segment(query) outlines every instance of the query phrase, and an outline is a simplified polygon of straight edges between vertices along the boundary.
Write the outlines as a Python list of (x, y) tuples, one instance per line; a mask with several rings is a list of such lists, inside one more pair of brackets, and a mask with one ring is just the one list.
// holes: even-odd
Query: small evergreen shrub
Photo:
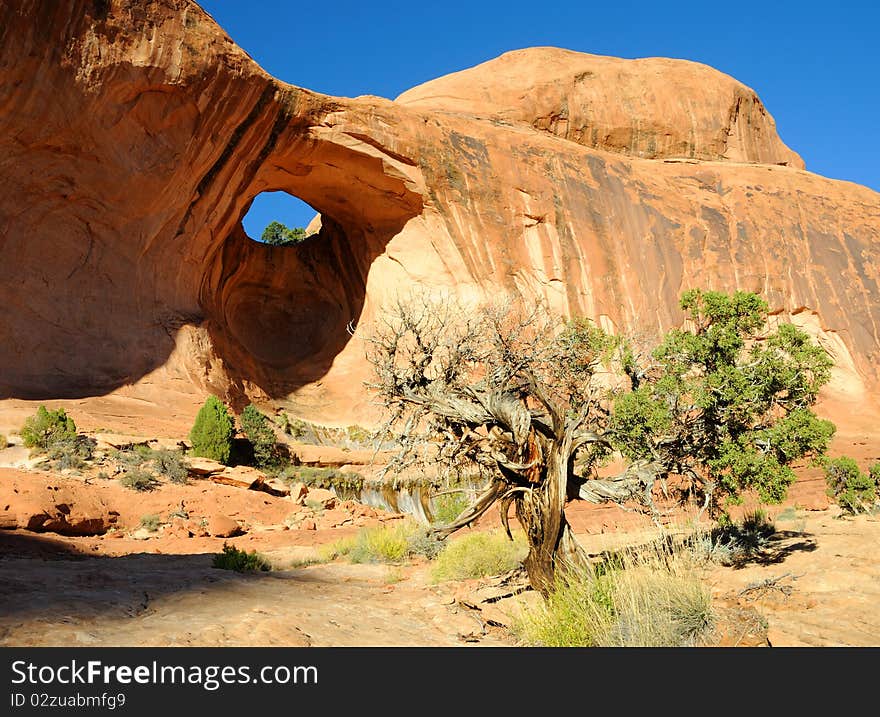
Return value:
[(255, 551), (246, 552), (224, 542), (221, 553), (216, 554), (213, 559), (212, 567), (220, 569), (232, 570), (238, 572), (245, 572), (270, 571), (272, 566), (266, 557)]
[(51, 411), (41, 405), (34, 416), (29, 417), (26, 421), (20, 432), (25, 446), (43, 452), (49, 449), (53, 444), (66, 441), (74, 441), (78, 433), (73, 419), (67, 416), (65, 409), (61, 408)]
[(275, 434), (268, 417), (258, 410), (253, 404), (249, 404), (242, 413), (240, 419), (243, 431), (253, 447), (254, 463), (261, 468), (268, 469), (278, 466), (281, 462), (281, 456), (277, 448), (277, 443)]
[(880, 463), (874, 464), (866, 475), (862, 472), (854, 459), (846, 456), (827, 460), (825, 464), (825, 477), (828, 488), (827, 493), (847, 514), (854, 515), (861, 512), (869, 512), (876, 503), (880, 492)]
[(212, 395), (207, 398), (197, 415), (189, 437), (192, 444), (192, 455), (208, 458), (225, 464), (229, 462), (234, 432), (234, 426), (232, 418), (224, 405), (217, 397)]
[(139, 444), (129, 447), (111, 452), (111, 457), (124, 468), (141, 466), (153, 458), (153, 450), (144, 444)]

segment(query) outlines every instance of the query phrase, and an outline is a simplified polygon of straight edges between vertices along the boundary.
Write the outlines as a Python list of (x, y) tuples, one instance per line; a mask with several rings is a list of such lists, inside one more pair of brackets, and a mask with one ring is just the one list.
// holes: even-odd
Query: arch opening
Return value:
[(277, 246), (282, 245), (296, 245), (307, 237), (317, 233), (320, 227), (320, 215), (311, 205), (286, 191), (275, 190), (262, 192), (253, 199), (242, 220), (242, 226), (247, 237), (258, 243)]

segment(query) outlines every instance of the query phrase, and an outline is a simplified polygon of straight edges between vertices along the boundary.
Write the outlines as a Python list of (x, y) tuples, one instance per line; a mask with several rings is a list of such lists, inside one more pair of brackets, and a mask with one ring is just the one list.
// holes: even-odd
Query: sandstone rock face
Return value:
[[(0, 165), (5, 184), (0, 200), (0, 345), (0, 398), (86, 397), (115, 394), (178, 408), (185, 431), (204, 392), (215, 392), (240, 407), (249, 401), (277, 403), (308, 418), (368, 423), (373, 409), (361, 384), (369, 376), (362, 345), (348, 329), (369, 323), (395, 295), (417, 286), (453, 291), (468, 301), (508, 294), (544, 298), (560, 312), (586, 314), (615, 331), (655, 334), (682, 321), (677, 296), (690, 286), (761, 291), (778, 317), (803, 324), (832, 350), (839, 366), (832, 391), (860, 399), (877, 393), (880, 361), (880, 195), (866, 188), (809, 174), (776, 134), (773, 120), (751, 90), (708, 67), (674, 60), (615, 60), (545, 48), (519, 51), (404, 93), (396, 102), (374, 97), (334, 99), (268, 77), (193, 1), (30, 1), (0, 6)], [(298, 247), (266, 247), (247, 238), (240, 222), (258, 192), (284, 190), (310, 203), (321, 214), (318, 233)]]
[(726, 75), (698, 63), (662, 58), (629, 60), (585, 54), (557, 48), (547, 47), (508, 52), (496, 59), (464, 71), (445, 76), (405, 92), (396, 101), (407, 106), (466, 114), (508, 124), (522, 124), (589, 147), (638, 157), (657, 158), (688, 158), (786, 165), (804, 169), (803, 160), (780, 141), (773, 120), (754, 91)]
[(0, 469), (0, 529), (22, 529), (38, 533), (49, 532), (72, 536), (102, 535), (118, 522), (118, 513), (110, 508), (97, 496), (75, 492), (62, 483), (46, 478)]

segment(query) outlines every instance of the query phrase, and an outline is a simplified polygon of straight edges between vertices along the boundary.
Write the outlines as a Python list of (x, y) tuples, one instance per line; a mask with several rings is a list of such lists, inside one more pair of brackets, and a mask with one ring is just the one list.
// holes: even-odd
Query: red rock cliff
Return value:
[[(0, 398), (92, 396), (114, 391), (162, 403), (213, 391), (236, 401), (273, 399), (314, 418), (352, 420), (369, 415), (361, 382), (368, 376), (361, 349), (345, 327), (370, 318), (390, 295), (416, 284), (446, 288), (471, 297), (509, 292), (543, 296), (563, 312), (587, 314), (620, 331), (657, 332), (681, 321), (677, 298), (689, 286), (760, 291), (775, 311), (808, 327), (834, 352), (839, 366), (833, 391), (876, 395), (880, 354), (880, 195), (863, 187), (812, 175), (777, 136), (773, 121), (753, 91), (709, 67), (677, 60), (618, 60), (547, 48), (524, 49), (411, 90), (394, 102), (376, 97), (333, 98), (282, 83), (264, 73), (195, 3), (187, 0), (26, 0), (0, 4), (0, 165), (4, 181), (0, 201)], [(308, 202), (321, 213), (321, 233), (297, 248), (268, 248), (245, 237), (240, 221), (258, 192), (282, 189)]]

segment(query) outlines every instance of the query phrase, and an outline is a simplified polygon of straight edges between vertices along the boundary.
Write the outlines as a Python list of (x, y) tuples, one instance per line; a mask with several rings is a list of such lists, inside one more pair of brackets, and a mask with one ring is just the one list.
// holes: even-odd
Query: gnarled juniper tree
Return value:
[[(498, 503), (506, 531), (511, 504), (531, 548), (525, 562), (532, 586), (546, 594), (552, 587), (557, 569), (589, 568), (587, 557), (572, 535), (563, 511), (567, 499), (577, 495), (591, 501), (637, 501), (657, 515), (652, 496), (672, 473), (687, 480), (687, 494), (715, 510), (723, 493), (735, 498), (745, 488), (755, 488), (766, 501), (780, 500), (793, 479), (791, 462), (825, 450), (834, 426), (817, 418), (810, 408), (830, 373), (831, 360), (808, 336), (790, 324), (766, 331), (767, 306), (757, 295), (740, 292), (732, 295), (694, 290), (683, 294), (681, 306), (689, 320), (684, 328), (670, 331), (653, 351), (639, 353), (621, 338), (610, 336), (586, 319), (556, 320), (540, 306), (525, 309), (512, 304), (475, 309), (418, 296), (400, 301), (366, 332), (367, 355), (376, 376), (371, 384), (389, 413), (388, 427), (398, 438), (401, 448), (388, 467), (391, 472), (429, 466), (447, 483), (467, 473), (481, 477), (485, 487), (474, 502), (440, 532), (447, 535), (470, 523)], [(594, 471), (599, 462), (616, 451), (630, 461), (622, 474), (600, 480)]]

